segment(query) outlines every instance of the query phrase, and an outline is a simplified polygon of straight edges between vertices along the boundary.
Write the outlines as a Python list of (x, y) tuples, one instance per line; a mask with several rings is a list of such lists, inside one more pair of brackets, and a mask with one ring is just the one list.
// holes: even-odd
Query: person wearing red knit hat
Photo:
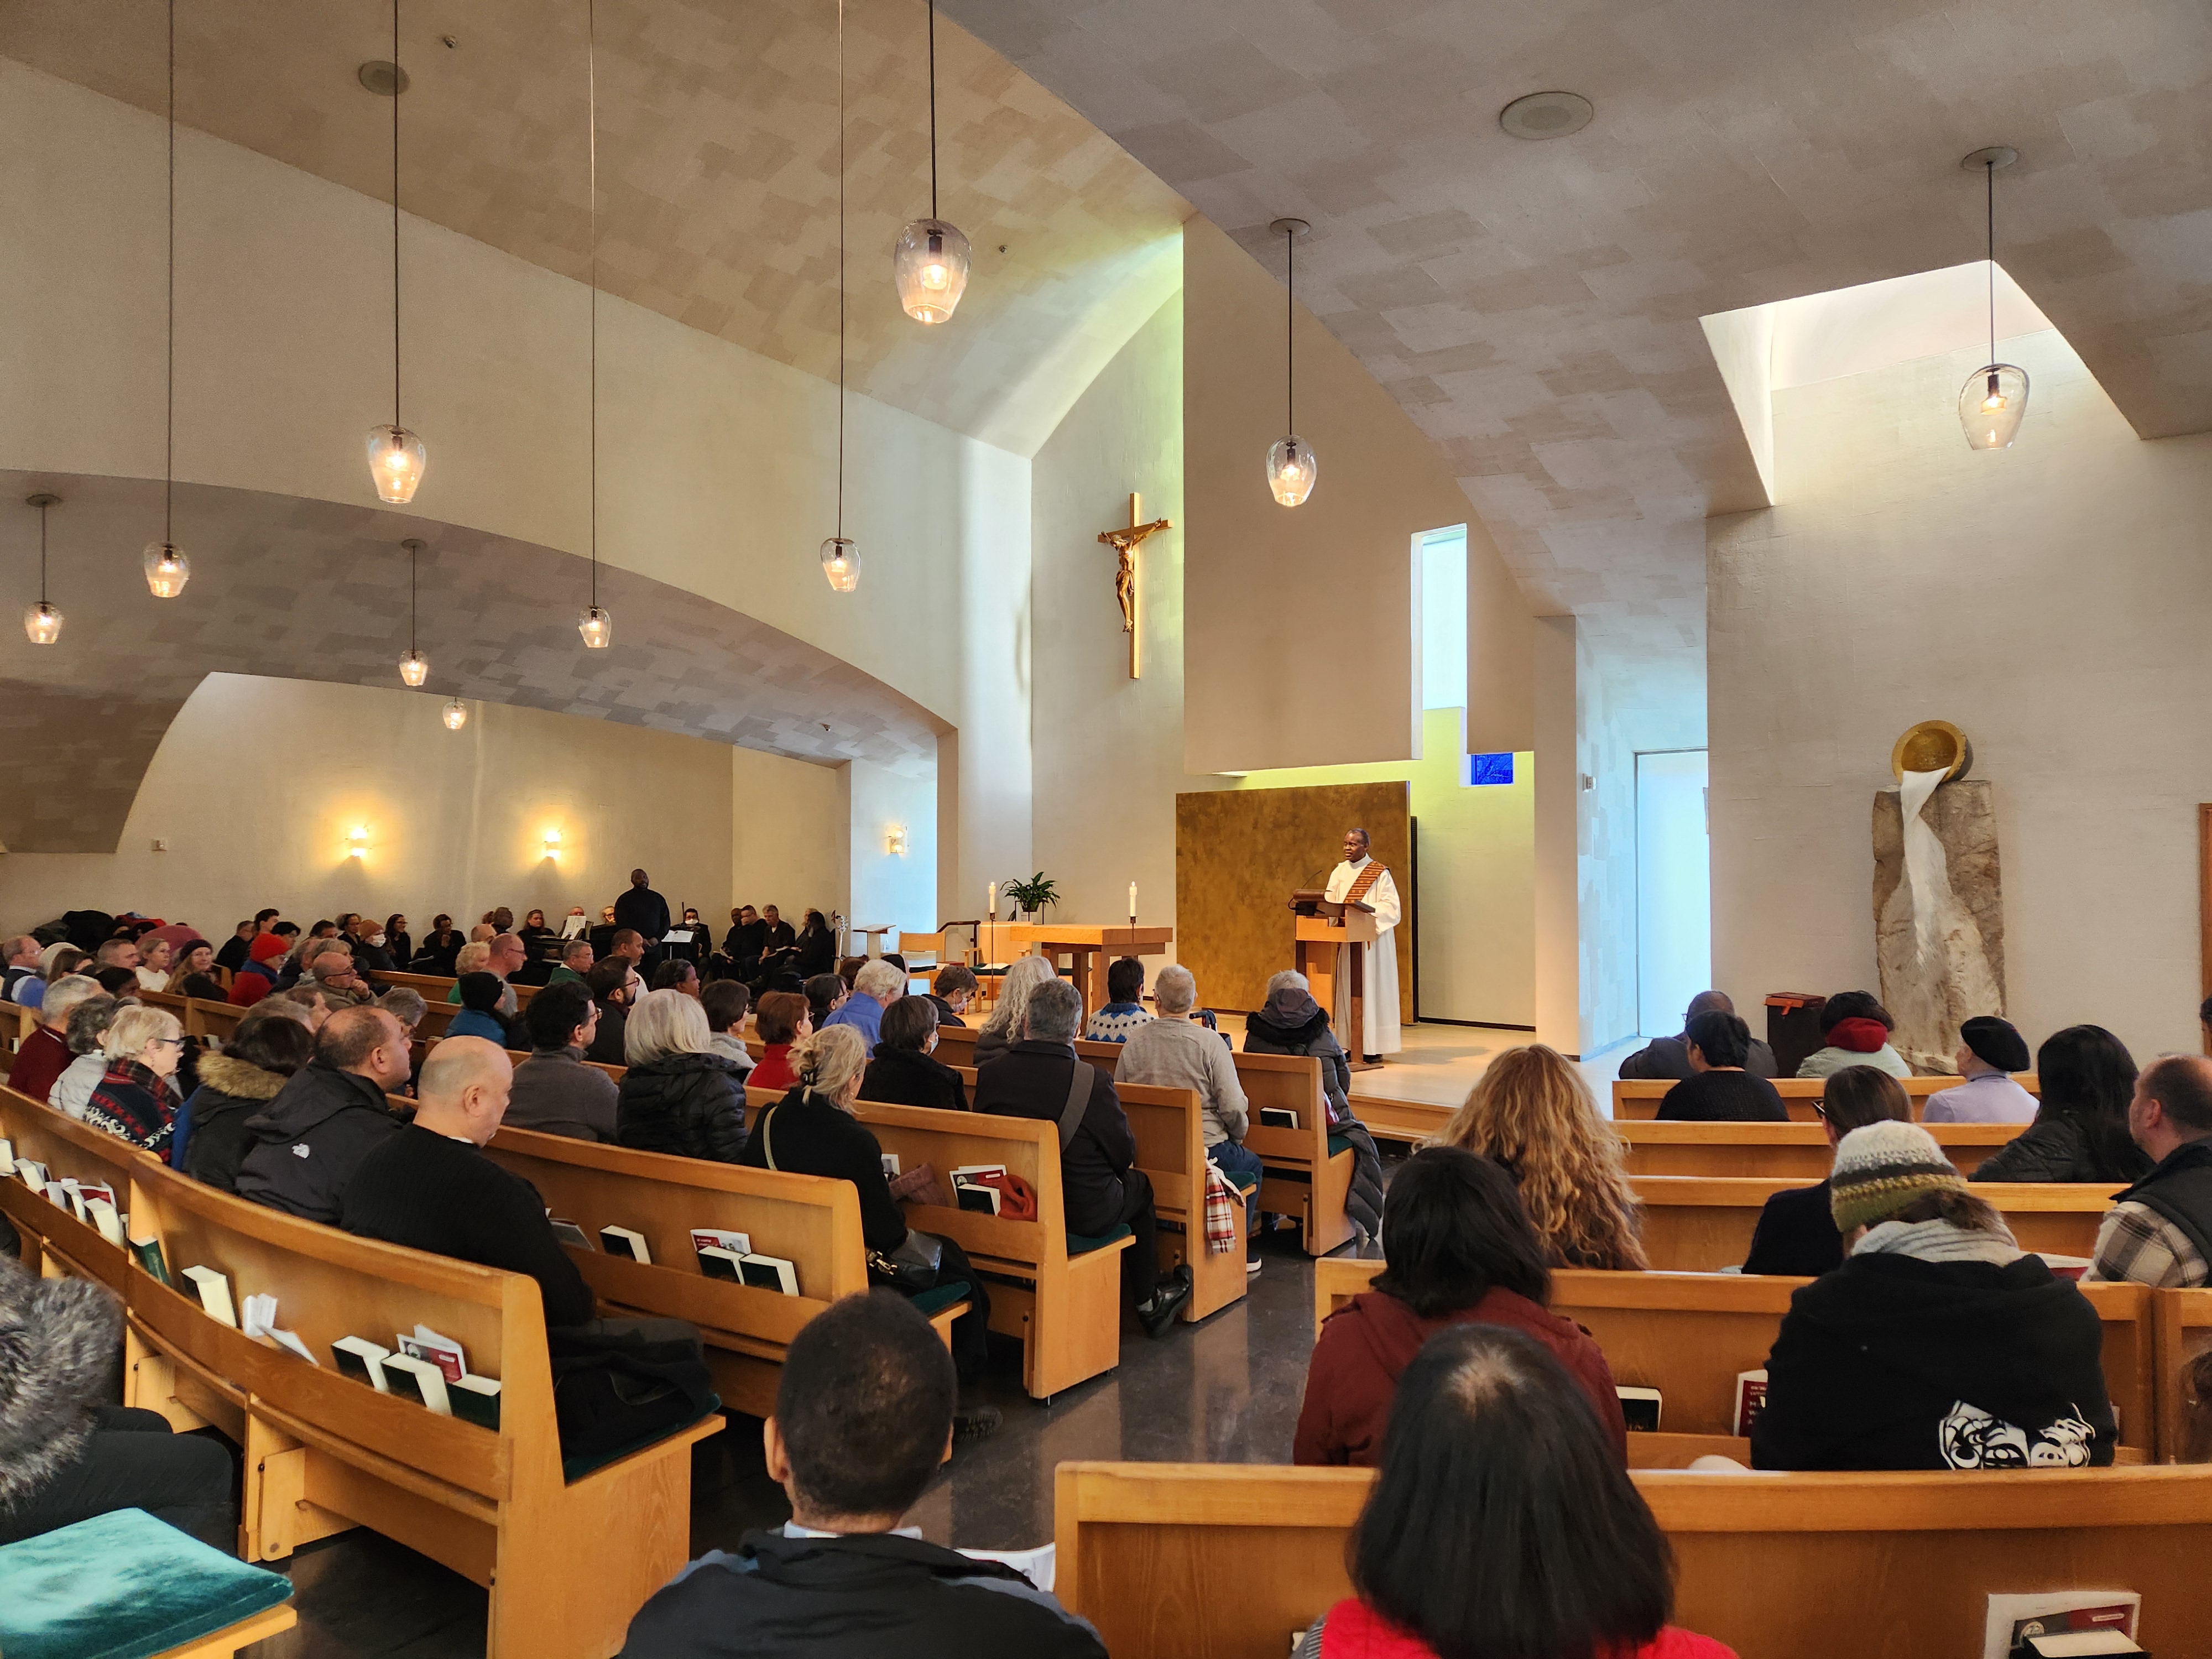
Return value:
[(1802, 1061), (1796, 1076), (1823, 1079), (1848, 1066), (1869, 1066), (1901, 1079), (1912, 1075), (1911, 1066), (1887, 1041), (1895, 1022), (1874, 993), (1850, 990), (1828, 997), (1820, 1014), (1824, 1046)]
[(284, 936), (272, 932), (258, 935), (250, 946), (248, 964), (235, 974), (228, 1000), (237, 1006), (250, 1006), (269, 995), (274, 988), (278, 964), (287, 953), (291, 941)]

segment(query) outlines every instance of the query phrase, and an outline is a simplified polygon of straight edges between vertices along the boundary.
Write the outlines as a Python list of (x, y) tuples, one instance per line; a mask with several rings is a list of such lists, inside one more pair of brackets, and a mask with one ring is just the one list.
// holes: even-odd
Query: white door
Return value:
[(1638, 1031), (1648, 1037), (1677, 1033), (1690, 998), (1710, 986), (1711, 969), (1709, 828), (1706, 803), (1707, 753), (1703, 750), (1641, 753), (1636, 756), (1637, 812)]

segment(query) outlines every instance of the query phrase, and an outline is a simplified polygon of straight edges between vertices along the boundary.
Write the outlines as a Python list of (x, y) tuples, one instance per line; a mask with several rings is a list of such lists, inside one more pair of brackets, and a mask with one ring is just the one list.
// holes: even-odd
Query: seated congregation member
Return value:
[(174, 965), (174, 952), (169, 941), (149, 935), (139, 945), (139, 959), (133, 969), (140, 988), (145, 990), (167, 992)]
[(748, 981), (757, 975), (768, 930), (752, 905), (732, 908), (730, 913), (731, 926), (723, 938), (720, 953), (720, 965), (725, 972)]
[(1243, 1048), (1247, 1054), (1269, 1054), (1315, 1058), (1320, 1062), (1322, 1086), (1329, 1115), (1331, 1135), (1351, 1141), (1355, 1159), (1345, 1202), (1346, 1214), (1357, 1231), (1361, 1250), (1379, 1234), (1383, 1192), (1381, 1154), (1368, 1127), (1355, 1117), (1349, 1093), (1351, 1074), (1347, 1055), (1331, 1028), (1329, 1014), (1314, 1000), (1307, 977), (1294, 970), (1281, 970), (1270, 976), (1264, 1008), (1247, 1018)]
[(951, 963), (938, 969), (928, 998), (938, 1008), (939, 1027), (965, 1028), (963, 1015), (979, 989), (979, 981), (973, 970), (962, 963)]
[(133, 1005), (121, 1008), (107, 1028), (102, 1042), (107, 1066), (81, 1115), (89, 1126), (118, 1136), (142, 1149), (166, 1156), (173, 1134), (179, 1098), (173, 1081), (185, 1043), (180, 1022), (168, 1010)]
[(234, 934), (215, 951), (216, 964), (234, 975), (246, 965), (251, 944), (261, 933), (260, 924), (251, 921), (242, 921), (234, 925)]
[(773, 990), (762, 995), (755, 1018), (757, 1034), (763, 1044), (763, 1057), (745, 1080), (750, 1087), (787, 1089), (798, 1081), (788, 1060), (793, 1045), (812, 1034), (811, 1003), (802, 993)]
[(1073, 1046), (1081, 1016), (1081, 999), (1075, 988), (1054, 975), (1029, 993), (1020, 1039), (978, 1075), (972, 1109), (984, 1113), (1036, 1119), (1060, 1125), (1061, 1182), (1066, 1226), (1073, 1233), (1097, 1238), (1128, 1225), (1135, 1241), (1121, 1255), (1122, 1295), (1150, 1335), (1158, 1338), (1168, 1329), (1192, 1294), (1191, 1275), (1186, 1265), (1164, 1279), (1158, 1273), (1156, 1212), (1150, 1179), (1135, 1164), (1135, 1140), (1109, 1078), (1077, 1056)]
[(507, 1024), (497, 1011), (506, 988), (498, 976), (489, 972), (480, 971), (462, 975), (455, 986), (463, 1010), (450, 1018), (446, 1029), (446, 1036), (480, 1037), (503, 1049), (509, 1045)]
[(1161, 969), (1155, 983), (1156, 1015), (1133, 1029), (1115, 1070), (1117, 1081), (1131, 1085), (1196, 1091), (1201, 1105), (1206, 1156), (1226, 1174), (1250, 1175), (1255, 1183), (1248, 1198), (1248, 1273), (1260, 1271), (1258, 1179), (1262, 1173), (1261, 1159), (1243, 1144), (1249, 1125), (1249, 1103), (1237, 1079), (1232, 1055), (1218, 1034), (1194, 1022), (1190, 1016), (1198, 997), (1194, 977), (1187, 968), (1176, 964)]
[(1527, 1213), (1553, 1266), (1609, 1270), (1644, 1269), (1649, 1265), (1638, 1236), (1638, 1202), (1626, 1174), (1620, 1139), (1601, 1117), (1578, 1069), (1547, 1045), (1533, 1044), (1499, 1054), (1471, 1090), (1465, 1102), (1436, 1139), (1438, 1144), (1459, 1146), (1492, 1159), (1513, 1176)]
[(112, 997), (136, 1000), (141, 989), (134, 969), (118, 965), (99, 967), (94, 976), (102, 990)]
[(737, 1656), (879, 1656), (893, 1659), (1107, 1659), (1095, 1631), (1013, 1569), (898, 1534), (897, 1528), (934, 1479), (953, 1437), (957, 1386), (954, 1365), (927, 1320), (902, 1298), (880, 1291), (843, 1298), (803, 1326), (789, 1343), (774, 1410), (762, 1431), (767, 1472), (787, 1493), (793, 1517), (782, 1528), (747, 1533), (734, 1553), (709, 1551), (647, 1601), (630, 1625), (623, 1659), (737, 1659)]
[(246, 966), (234, 973), (228, 1000), (237, 1006), (251, 1006), (273, 993), (279, 973), (277, 965), (286, 955), (289, 942), (282, 936), (272, 933), (258, 935), (249, 946), (249, 960)]
[(705, 987), (700, 994), (702, 1010), (707, 1018), (713, 1048), (730, 1060), (738, 1069), (742, 1088), (756, 1066), (744, 1038), (744, 1028), (751, 993), (742, 981), (724, 978)]
[(2031, 1061), (2028, 1050), (2018, 1030), (2007, 1020), (1984, 1015), (1963, 1022), (1956, 1062), (1962, 1081), (1958, 1086), (1936, 1092), (1928, 1098), (1923, 1115), (1925, 1122), (2029, 1123), (2039, 1109), (2038, 1098), (2013, 1080), (2011, 1073), (2026, 1070)]
[(17, 1002), (16, 988), (24, 982), (37, 980), (42, 948), (35, 938), (22, 934), (9, 939), (0, 946), (0, 964), (4, 964), (4, 972), (0, 972), (0, 999)]
[(1828, 997), (1819, 1017), (1824, 1045), (1801, 1062), (1796, 1073), (1799, 1078), (1824, 1078), (1833, 1071), (1852, 1065), (1870, 1065), (1901, 1079), (1911, 1076), (1911, 1066), (1887, 1041), (1895, 1022), (1874, 994), (1854, 990)]
[(362, 1006), (376, 1000), (374, 988), (365, 979), (350, 950), (341, 944), (335, 948), (326, 948), (316, 955), (295, 988), (313, 985), (323, 993), (325, 1002), (333, 1011), (340, 1007)]
[(227, 1001), (228, 991), (214, 975), (214, 949), (204, 939), (186, 940), (165, 988), (171, 994), (211, 1001)]
[(514, 988), (514, 977), (526, 963), (526, 951), (519, 936), (502, 931), (484, 943), (484, 954), (480, 960), (473, 957), (474, 945), (465, 946), (457, 954), (457, 984), (447, 995), (447, 1003), (459, 1003), (458, 978), (479, 970), (495, 975), (501, 983), (501, 996), (497, 1010), (502, 1018), (514, 1018), (519, 1011), (519, 1001)]
[[(1705, 1012), (1735, 1013), (1732, 1000), (1718, 990), (1705, 990), (1692, 996), (1686, 1013), (1683, 1031), (1677, 1036), (1659, 1037), (1622, 1060), (1618, 1076), (1629, 1079), (1686, 1079), (1693, 1075), (1687, 1053), (1689, 1022)], [(1743, 1069), (1753, 1076), (1771, 1079), (1777, 1074), (1777, 1065), (1771, 1048), (1765, 1042), (1751, 1037)]]
[(619, 1066), (625, 1064), (625, 1029), (629, 1012), (643, 992), (642, 984), (632, 964), (625, 958), (612, 957), (596, 965), (585, 981), (599, 1011), (597, 1033), (587, 1047), (585, 1057), (595, 1063)]
[(328, 1225), (338, 1223), (344, 1188), (366, 1155), (401, 1127), (386, 1097), (406, 1085), (411, 1070), (409, 1043), (397, 1020), (379, 1008), (346, 1008), (331, 1014), (315, 1034), (315, 1054), (246, 1126), (250, 1137), (230, 1189), (243, 1198)]
[[(877, 1137), (854, 1113), (867, 1060), (856, 1031), (834, 1026), (805, 1040), (793, 1055), (798, 1081), (781, 1102), (763, 1109), (740, 1161), (751, 1167), (848, 1181), (856, 1188), (872, 1275), (902, 1290), (922, 1291), (961, 1285), (972, 1309), (953, 1322), (952, 1349), (962, 1382), (979, 1381), (986, 1359), (988, 1299), (958, 1244), (932, 1235), (910, 1234), (899, 1206), (890, 1195)], [(931, 1277), (931, 1283), (902, 1285), (891, 1277), (902, 1251), (915, 1261), (915, 1277)], [(979, 1437), (998, 1425), (998, 1414), (979, 1413), (970, 1428)], [(933, 1278), (923, 1259), (933, 1254), (938, 1258)]]
[(1971, 1179), (1978, 1182), (2135, 1182), (2150, 1172), (2152, 1163), (2130, 1135), (2130, 1109), (2138, 1074), (2132, 1055), (2117, 1036), (2100, 1027), (2085, 1024), (2065, 1028), (2047, 1039), (2036, 1053), (2040, 1097), (2034, 1119), (2021, 1135), (1978, 1165)]
[(173, 1166), (195, 1179), (223, 1190), (234, 1190), (237, 1170), (249, 1143), (248, 1121), (274, 1100), (287, 1082), (310, 1061), (316, 1041), (305, 1024), (274, 1012), (255, 1012), (243, 1018), (222, 1051), (203, 1054), (198, 1064), (198, 1086), (179, 1109), (170, 1161)]
[(829, 971), (811, 976), (803, 982), (803, 989), (809, 1003), (811, 1021), (817, 1030), (825, 1027), (830, 1016), (842, 1007), (850, 994), (849, 988), (841, 975)]
[(76, 1057), (67, 1040), (71, 1015), (86, 1000), (106, 995), (94, 980), (84, 975), (65, 975), (49, 983), (38, 1012), (38, 1029), (22, 1041), (5, 1079), (7, 1087), (43, 1103), (50, 1103), (52, 1086)]
[(1297, 1645), (1292, 1659), (1473, 1659), (1509, 1654), (1519, 1659), (1735, 1659), (1725, 1645), (1671, 1626), (1673, 1552), (1583, 1390), (1547, 1347), (1523, 1332), (1478, 1322), (1439, 1330), (1406, 1368), (1391, 1408), (1376, 1476), (1346, 1550), (1355, 1595), (1334, 1605)]
[(885, 1009), (906, 994), (908, 978), (903, 969), (884, 959), (866, 961), (856, 973), (852, 994), (833, 1012), (819, 1030), (844, 1024), (853, 1027), (862, 1037), (865, 1050), (872, 1050), (880, 1036), (881, 1020)]
[(1040, 987), (1058, 978), (1053, 964), (1042, 956), (1020, 956), (1009, 964), (1000, 981), (997, 1000), (979, 1032), (974, 1046), (975, 1066), (979, 1068), (994, 1061), (1019, 1040), (1030, 997)]
[(79, 1002), (70, 1012), (65, 1040), (74, 1058), (54, 1081), (46, 1098), (50, 1105), (69, 1115), (82, 1120), (93, 1092), (106, 1074), (108, 1063), (104, 1044), (106, 1031), (122, 1005), (112, 996), (102, 991)]
[(672, 989), (695, 998), (700, 994), (700, 981), (696, 965), (687, 958), (672, 957), (664, 960), (653, 972), (650, 981), (651, 989)]
[(1091, 1015), (1084, 1033), (1086, 1041), (1123, 1042), (1154, 1018), (1143, 1006), (1144, 967), (1139, 958), (1122, 957), (1110, 963), (1108, 972), (1108, 1001)]
[(409, 933), (406, 915), (394, 912), (386, 919), (381, 947), (395, 971), (407, 971), (414, 956), (414, 944)]
[(506, 1114), (513, 1068), (497, 1045), (481, 1038), (448, 1036), (435, 1046), (424, 1061), (414, 1121), (387, 1134), (362, 1159), (343, 1191), (339, 1224), (349, 1232), (530, 1276), (539, 1285), (547, 1327), (580, 1326), (597, 1316), (595, 1296), (552, 1231), (544, 1205), (530, 1183), (483, 1155), (481, 1149), (496, 1133)]
[(532, 1044), (531, 1056), (514, 1068), (505, 1121), (514, 1127), (599, 1142), (617, 1140), (618, 1087), (611, 1076), (583, 1060), (598, 1031), (599, 1012), (587, 989), (581, 983), (568, 981), (541, 988), (523, 1012)]
[(594, 964), (594, 952), (588, 939), (579, 938), (568, 940), (561, 946), (559, 962), (548, 976), (548, 984), (584, 981)]
[(356, 963), (364, 975), (372, 972), (389, 973), (396, 970), (397, 962), (388, 946), (388, 933), (371, 916), (356, 915), (349, 918), (343, 931)]
[(465, 942), (463, 935), (454, 928), (451, 916), (441, 914), (434, 917), (430, 929), (423, 937), (410, 964), (411, 971), (432, 976), (445, 977), (454, 975), (458, 952)]
[(821, 910), (810, 908), (804, 913), (803, 924), (794, 940), (789, 968), (803, 979), (833, 972), (836, 960), (836, 938)]
[(713, 1048), (705, 1016), (696, 998), (666, 989), (648, 992), (627, 1018), (624, 1036), (626, 1069), (618, 1086), (617, 1120), (617, 1144), (636, 1149), (727, 1163), (738, 1163), (746, 1143), (744, 1077), (728, 1058)]
[(2134, 1139), (2155, 1165), (2144, 1177), (2118, 1195), (2101, 1225), (2090, 1279), (2134, 1281), (2165, 1289), (2204, 1286), (2212, 1257), (2212, 1061), (2201, 1055), (2169, 1055), (2153, 1061), (2136, 1079), (2129, 1121)]
[[(1843, 1242), (1831, 1213), (1831, 1183), (1825, 1180), (1814, 1186), (1778, 1192), (1766, 1200), (1757, 1223), (1743, 1269), (1746, 1273), (1811, 1278), (1838, 1268), (1844, 1262)], [(1876, 1121), (1911, 1121), (1911, 1102), (1898, 1079), (1871, 1066), (1852, 1066), (1829, 1075), (1818, 1110), (1831, 1149), (1850, 1131)]]
[(522, 926), (517, 930), (517, 935), (523, 942), (527, 951), (534, 947), (539, 939), (553, 937), (555, 930), (547, 925), (544, 910), (533, 907), (526, 913)]
[(40, 954), (38, 972), (33, 977), (20, 980), (15, 986), (14, 1000), (21, 1006), (40, 1009), (49, 988), (59, 979), (76, 973), (88, 959), (85, 952), (65, 942), (58, 942), (44, 948)]
[(1510, 1176), (1489, 1160), (1455, 1147), (1433, 1146), (1418, 1152), (1395, 1172), (1382, 1215), (1382, 1237), (1387, 1267), (1371, 1287), (1325, 1320), (1310, 1360), (1292, 1455), (1297, 1464), (1376, 1466), (1398, 1379), (1431, 1334), (1454, 1323), (1507, 1326), (1526, 1332), (1551, 1349), (1582, 1389), (1625, 1465), (1627, 1431), (1612, 1372), (1595, 1341), (1574, 1322), (1548, 1312), (1550, 1272)]
[(951, 1110), (967, 1110), (966, 1086), (957, 1072), (932, 1057), (937, 1044), (938, 1012), (932, 998), (908, 995), (892, 1002), (883, 1012), (880, 1036), (860, 1085), (859, 1098), (882, 1103)]
[(1747, 1024), (1733, 1014), (1714, 1012), (1694, 1015), (1685, 1031), (1692, 1077), (1675, 1084), (1662, 1099), (1656, 1115), (1661, 1121), (1788, 1121), (1789, 1113), (1772, 1082), (1747, 1072), (1749, 1034)]
[(375, 1006), (392, 1014), (411, 1040), (428, 1007), (421, 994), (410, 987), (399, 986), (387, 990), (375, 999)]
[[(123, 1309), (108, 1290), (77, 1277), (40, 1278), (9, 1256), (0, 1255), (0, 1544), (11, 1543), (118, 1510), (137, 1508), (228, 1554), (238, 1547), (232, 1455), (226, 1446), (210, 1437), (173, 1434), (167, 1420), (154, 1412), (105, 1404), (123, 1342)], [(127, 1563), (87, 1563), (87, 1567), (125, 1571)]]
[(2101, 1367), (2101, 1328), (2097, 1312), (2072, 1283), (2055, 1277), (2039, 1256), (2021, 1252), (1997, 1212), (1972, 1192), (1927, 1131), (1915, 1124), (1882, 1121), (1852, 1130), (1839, 1141), (1831, 1182), (1832, 1214), (1848, 1252), (1844, 1266), (1794, 1292), (1766, 1363), (1768, 1393), (1750, 1437), (1753, 1466), (1778, 1469), (1920, 1469), (2105, 1466), (2112, 1462), (2118, 1435)]

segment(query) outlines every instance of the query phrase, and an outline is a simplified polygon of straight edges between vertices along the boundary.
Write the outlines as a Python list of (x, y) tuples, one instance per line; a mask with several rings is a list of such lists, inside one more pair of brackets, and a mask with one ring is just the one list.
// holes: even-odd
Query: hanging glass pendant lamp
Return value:
[(413, 499), (427, 466), (427, 452), (422, 438), (404, 428), (401, 417), (399, 234), (400, 226), (399, 167), (399, 101), (406, 85), (399, 58), (399, 0), (392, 0), (392, 296), (393, 415), (391, 423), (371, 428), (367, 439), (367, 454), (373, 481), (380, 500), (388, 504), (406, 505)]
[(932, 194), (930, 216), (908, 224), (895, 246), (894, 276), (902, 307), (910, 318), (928, 326), (950, 320), (961, 299), (969, 276), (972, 250), (968, 238), (956, 227), (939, 217), (937, 149), (936, 78), (934, 56), (934, 0), (928, 0), (928, 58)]
[(590, 596), (586, 610), (579, 618), (578, 630), (586, 649), (605, 650), (611, 642), (611, 615), (597, 604), (597, 476), (596, 451), (597, 382), (597, 221), (595, 0), (587, 0), (587, 88), (590, 217), (589, 258), (590, 325), (589, 330), (589, 386)]
[(426, 682), (429, 665), (420, 654), (416, 646), (417, 599), (416, 569), (418, 555), (426, 544), (420, 538), (410, 538), (402, 542), (410, 556), (410, 647), (408, 653), (399, 663), (398, 671), (404, 684), (411, 688), (419, 688)]
[(844, 90), (842, 43), (844, 0), (839, 0), (837, 19), (838, 201), (839, 252), (837, 272), (838, 300), (838, 410), (837, 532), (821, 544), (820, 556), (825, 576), (834, 592), (852, 593), (859, 586), (860, 555), (854, 541), (843, 536), (842, 520), (845, 459), (846, 350), (846, 191)]
[(160, 599), (180, 596), (190, 577), (190, 562), (173, 542), (174, 330), (176, 158), (175, 81), (175, 0), (168, 0), (167, 126), (167, 270), (164, 536), (147, 545), (143, 555), (143, 569), (151, 593)]
[(1998, 168), (2010, 166), (2019, 159), (2019, 151), (2008, 146), (1991, 146), (1963, 158), (1962, 167), (1984, 171), (1987, 208), (1990, 349), (1987, 363), (1968, 378), (1959, 396), (1958, 413), (1970, 447), (1978, 450), (2000, 450), (2011, 447), (2027, 410), (2030, 380), (2024, 368), (1996, 361), (1994, 300), (1994, 173)]
[(64, 621), (61, 611), (52, 605), (47, 597), (47, 508), (59, 501), (59, 496), (43, 492), (27, 496), (27, 504), (37, 508), (40, 514), (40, 596), (36, 603), (24, 612), (24, 628), (29, 641), (35, 645), (51, 645), (58, 641)]
[(466, 707), (459, 697), (455, 696), (446, 704), (441, 713), (442, 721), (448, 730), (458, 731), (465, 726), (469, 717)]
[(1295, 360), (1294, 340), (1295, 294), (1295, 241), (1310, 231), (1307, 222), (1290, 217), (1272, 222), (1270, 230), (1285, 236), (1286, 249), (1286, 434), (1270, 447), (1266, 463), (1269, 489), (1279, 504), (1294, 507), (1307, 500), (1317, 476), (1317, 461), (1310, 447), (1297, 434), (1295, 417)]

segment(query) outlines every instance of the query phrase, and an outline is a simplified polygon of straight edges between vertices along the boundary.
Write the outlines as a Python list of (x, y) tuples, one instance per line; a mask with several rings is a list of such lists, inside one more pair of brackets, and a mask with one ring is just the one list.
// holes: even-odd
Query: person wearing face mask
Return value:
[(388, 948), (388, 937), (384, 927), (368, 916), (355, 916), (349, 920), (345, 933), (351, 945), (355, 964), (362, 972), (392, 972), (398, 968), (395, 958)]
[(860, 1099), (957, 1111), (969, 1109), (963, 1083), (957, 1073), (933, 1057), (937, 1044), (938, 1010), (931, 997), (908, 995), (894, 1000), (882, 1012), (879, 1036), (860, 1085)]

